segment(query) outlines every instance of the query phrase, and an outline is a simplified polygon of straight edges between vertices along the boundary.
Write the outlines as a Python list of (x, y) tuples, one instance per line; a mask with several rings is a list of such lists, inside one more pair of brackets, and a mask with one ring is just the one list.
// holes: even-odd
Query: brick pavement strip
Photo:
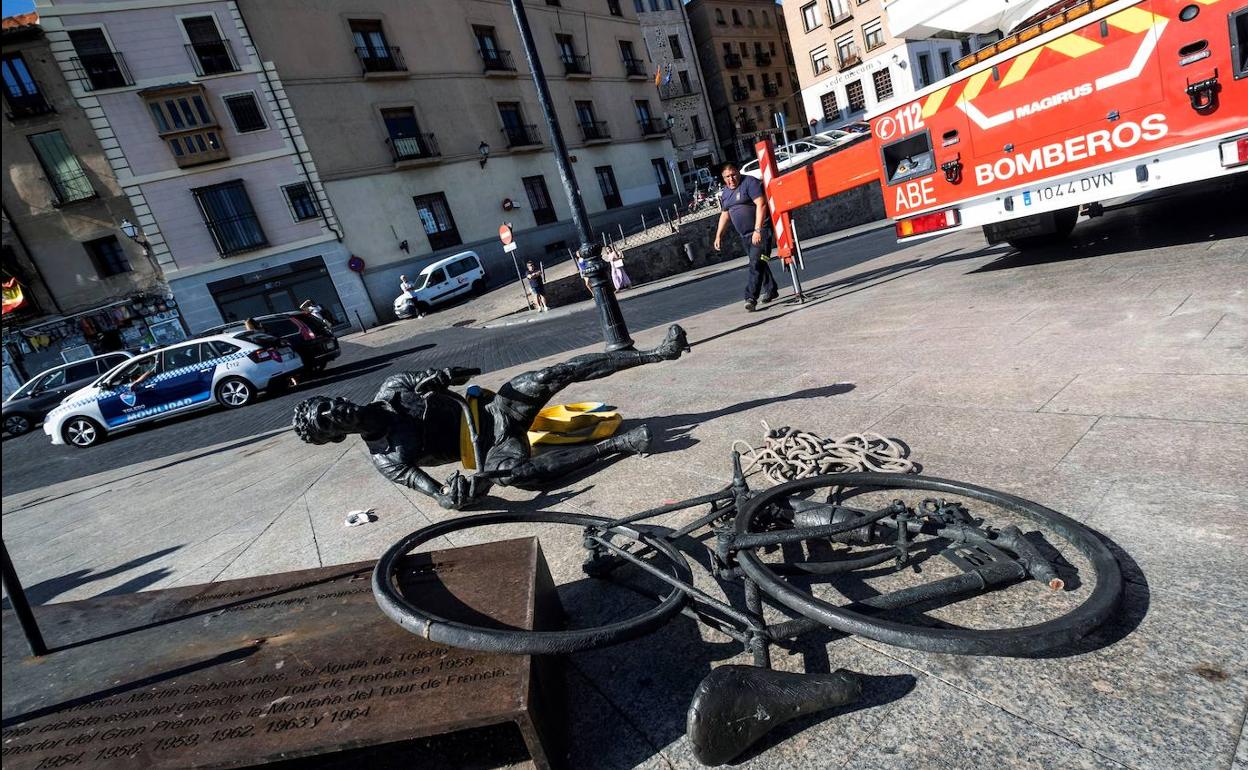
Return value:
[[(1219, 195), (1166, 203), (1170, 229), (1159, 230), (1156, 206), (1119, 211), (1080, 226), (1070, 249), (1033, 258), (985, 247), (977, 234), (958, 234), (901, 248), (871, 234), (810, 252), (812, 301), (745, 315), (735, 301), (739, 272), (632, 299), (625, 308), (642, 345), (658, 338), (663, 324), (681, 317), (696, 345), (690, 358), (571, 388), (566, 400), (609, 399), (629, 418), (653, 418), (661, 442), (654, 455), (628, 459), (541, 496), (503, 489), (485, 505), (620, 514), (712, 489), (726, 478), (731, 440), (757, 440), (762, 418), (828, 435), (875, 429), (906, 440), (928, 472), (1017, 492), (1094, 525), (1127, 554), (1128, 596), (1120, 618), (1062, 658), (951, 658), (850, 639), (809, 645), (777, 662), (785, 670), (843, 666), (881, 677), (865, 707), (804, 726), (746, 759), (743, 767), (858, 767), (985, 767), (1228, 768), (1239, 750), (1248, 691), (1248, 626), (1241, 609), (1246, 590), (1248, 428), (1241, 409), (1248, 400), (1248, 235)], [(108, 466), (14, 486), (5, 468), (4, 537), (35, 601), (48, 602), (369, 559), (402, 534), (448, 515), (419, 495), (381, 481), (358, 441), (323, 447), (302, 446), (280, 422), (299, 393), (239, 412), (207, 415), (113, 442)], [(683, 734), (683, 711), (697, 682), (712, 665), (742, 660), (725, 638), (682, 620), (625, 647), (577, 655), (572, 662), (574, 765), (696, 767)], [(596, 345), (593, 316), (573, 314), (517, 329), (433, 329), (352, 352), (359, 366), (313, 390), (365, 397), (387, 371), (420, 364), (485, 361), (485, 384)], [(538, 533), (557, 581), (577, 582), (581, 556), (577, 534), (517, 525), (504, 534)], [(5, 464), (36, 451), (44, 465), (61, 463), (41, 442), (5, 442)], [(374, 506), (380, 521), (361, 529), (341, 526), (346, 511)], [(471, 531), (446, 538), (434, 547), (466, 544), (495, 534)], [(94, 453), (66, 452), (84, 468)], [(175, 446), (189, 432), (201, 434), (194, 446)]]

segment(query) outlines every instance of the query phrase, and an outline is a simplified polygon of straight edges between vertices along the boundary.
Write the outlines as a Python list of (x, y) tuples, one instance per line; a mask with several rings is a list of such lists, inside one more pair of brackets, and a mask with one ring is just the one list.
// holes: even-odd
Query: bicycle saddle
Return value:
[(856, 675), (844, 669), (829, 673), (798, 674), (742, 665), (726, 665), (715, 669), (700, 683), (692, 699), (687, 715), (687, 733), (696, 759), (705, 765), (714, 766), (729, 762), (774, 728), (797, 717), (832, 707), (848, 705), (861, 697), (862, 684)]

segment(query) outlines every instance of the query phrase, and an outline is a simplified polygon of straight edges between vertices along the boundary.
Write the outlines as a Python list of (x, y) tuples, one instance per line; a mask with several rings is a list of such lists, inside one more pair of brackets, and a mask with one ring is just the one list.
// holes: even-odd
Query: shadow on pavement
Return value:
[[(177, 546), (160, 550), (139, 558), (134, 559), (112, 568), (97, 572), (90, 570), (76, 570), (65, 575), (36, 583), (25, 587), (26, 596), (31, 605), (41, 605), (47, 603), (56, 597), (84, 585), (119, 575), (180, 550), (181, 546)], [(136, 577), (119, 586), (104, 592), (99, 595), (112, 595), (137, 592), (172, 574), (168, 568), (161, 568)], [(2, 605), (4, 609), (11, 609), (10, 601), (5, 597)]]
[(982, 248), (974, 251), (966, 252), (956, 249), (925, 259), (916, 259), (860, 272), (853, 275), (804, 288), (803, 292), (807, 299), (802, 303), (797, 303), (793, 300), (781, 300), (780, 306), (792, 308), (776, 313), (765, 313), (762, 318), (692, 342), (693, 347), (751, 329), (811, 307), (886, 283), (906, 277), (942, 264), (978, 258), (997, 250), (1004, 250), (1004, 246)]
[(822, 398), (839, 395), (852, 391), (856, 386), (848, 383), (839, 383), (796, 391), (782, 396), (764, 397), (740, 402), (718, 409), (701, 412), (646, 418), (637, 421), (651, 426), (654, 437), (651, 453), (659, 454), (685, 449), (699, 443), (690, 434), (694, 428), (718, 418), (750, 410), (759, 407), (799, 400)]

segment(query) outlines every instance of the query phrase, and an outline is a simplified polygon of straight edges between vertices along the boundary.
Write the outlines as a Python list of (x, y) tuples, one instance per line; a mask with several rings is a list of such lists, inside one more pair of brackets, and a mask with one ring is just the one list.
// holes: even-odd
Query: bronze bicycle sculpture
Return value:
[[(452, 519), (413, 532), (389, 548), (375, 566), (371, 588), (382, 610), (406, 630), (436, 642), (471, 650), (542, 655), (565, 654), (622, 643), (653, 631), (680, 614), (691, 616), (740, 642), (754, 665), (721, 665), (698, 686), (687, 713), (687, 733), (697, 759), (710, 766), (729, 762), (777, 726), (799, 715), (852, 703), (862, 694), (860, 677), (844, 669), (828, 674), (799, 674), (771, 670), (771, 647), (788, 647), (802, 634), (829, 629), (915, 650), (968, 655), (1019, 656), (1052, 650), (1081, 638), (1106, 621), (1117, 606), (1124, 586), (1117, 558), (1093, 531), (1060, 513), (1010, 494), (961, 482), (923, 476), (867, 472), (838, 473), (798, 479), (757, 492), (749, 489), (737, 452), (733, 453), (733, 483), (715, 492), (619, 518), (560, 512), (493, 512)], [(396, 579), (408, 554), (436, 538), (466, 529), (516, 523), (553, 523), (577, 527), (587, 556), (582, 568), (588, 576), (621, 585), (653, 599), (654, 604), (628, 617), (593, 627), (548, 631), (465, 624), (421, 610), (418, 597), (403, 596)], [(942, 623), (925, 613), (957, 609), (957, 602), (1009, 590), (1035, 592), (1031, 606), (1055, 606), (1043, 620), (1018, 627), (982, 628)], [(930, 571), (954, 574), (846, 603), (831, 600), (826, 580), (882, 575), (893, 578)], [(679, 547), (697, 533), (710, 537), (710, 571), (720, 584), (742, 589), (740, 602), (724, 601), (695, 586), (687, 556)], [(704, 506), (710, 509), (675, 530), (647, 523), (659, 517)], [(1005, 526), (995, 526), (962, 503), (992, 509)], [(639, 584), (643, 578), (662, 587), (657, 593)], [(899, 619), (899, 614), (916, 612), (917, 619)]]

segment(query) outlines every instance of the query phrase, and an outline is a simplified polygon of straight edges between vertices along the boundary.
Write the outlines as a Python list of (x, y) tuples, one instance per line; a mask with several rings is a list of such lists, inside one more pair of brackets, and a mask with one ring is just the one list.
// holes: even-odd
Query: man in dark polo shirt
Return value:
[(771, 228), (762, 183), (754, 177), (742, 175), (736, 163), (728, 162), (722, 167), (721, 174), (725, 187), (720, 194), (721, 214), (715, 235), (714, 248), (719, 252), (723, 235), (730, 220), (745, 243), (749, 256), (745, 297), (745, 309), (753, 312), (760, 298), (766, 304), (778, 296), (778, 287), (767, 261), (771, 248)]

